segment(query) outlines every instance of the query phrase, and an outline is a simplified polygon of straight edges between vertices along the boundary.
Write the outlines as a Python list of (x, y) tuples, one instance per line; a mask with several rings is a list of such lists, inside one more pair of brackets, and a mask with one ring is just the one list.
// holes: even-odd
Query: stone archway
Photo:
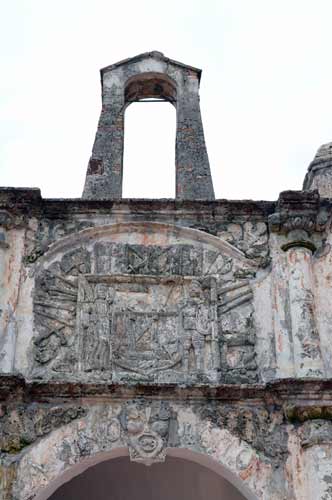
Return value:
[[(102, 480), (103, 485), (94, 493), (96, 500), (103, 500), (106, 493), (112, 491), (115, 500), (120, 493), (122, 498), (131, 498), (132, 487), (127, 488), (121, 483), (126, 479), (128, 486), (130, 482), (136, 481), (136, 492), (139, 498), (140, 487), (143, 493), (147, 487), (152, 492), (158, 491), (158, 481), (161, 489), (159, 498), (163, 499), (161, 492), (168, 495), (164, 498), (191, 498), (195, 500), (202, 500), (207, 497), (211, 500), (258, 500), (257, 496), (251, 491), (242, 479), (238, 477), (229, 469), (208, 456), (188, 449), (182, 449), (172, 448), (167, 450), (166, 462), (153, 464), (153, 469), (130, 461), (127, 448), (119, 448), (107, 453), (98, 453), (94, 456), (86, 458), (68, 469), (53, 480), (38, 493), (33, 496), (34, 500), (62, 500), (79, 496), (82, 500), (87, 500), (93, 489)], [(108, 488), (113, 487), (113, 491)]]
[[(152, 464), (167, 461), (168, 457), (196, 463), (198, 467), (206, 468), (225, 479), (247, 500), (277, 500), (280, 491), (274, 488), (274, 476), (279, 472), (249, 445), (227, 430), (219, 428), (208, 419), (201, 416), (196, 407), (177, 403), (169, 403), (173, 417), (171, 424), (173, 431), (169, 430), (152, 454), (149, 449), (152, 439), (158, 440), (157, 428), (160, 422), (144, 422), (144, 431), (136, 436), (129, 424), (123, 425), (123, 418), (129, 403), (131, 410), (136, 401), (126, 401), (107, 404), (93, 404), (86, 407), (86, 416), (54, 430), (49, 434), (24, 451), (18, 464), (16, 480), (13, 486), (13, 499), (18, 500), (47, 500), (65, 483), (97, 464), (130, 455), (131, 461)], [(161, 402), (146, 401), (143, 409), (155, 412), (155, 405)], [(138, 445), (138, 438), (143, 435), (150, 441), (147, 448)]]

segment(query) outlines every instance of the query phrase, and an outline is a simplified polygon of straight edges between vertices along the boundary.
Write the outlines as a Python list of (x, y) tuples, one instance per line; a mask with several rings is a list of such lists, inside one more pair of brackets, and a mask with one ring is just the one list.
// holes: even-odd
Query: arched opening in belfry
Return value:
[(149, 467), (138, 463), (130, 462), (129, 457), (121, 457), (112, 460), (108, 460), (91, 467), (84, 472), (63, 485), (51, 496), (49, 500), (68, 500), (76, 498), (83, 500), (157, 500), (182, 500), (186, 499), (195, 500), (245, 500), (246, 497), (241, 494), (238, 489), (227, 480), (209, 468), (193, 462), (176, 457), (167, 457), (165, 463), (156, 463)]
[(153, 73), (147, 73), (132, 78), (127, 83), (125, 91), (125, 99), (126, 105), (124, 129), (123, 182), (123, 198), (175, 198), (175, 150), (176, 128), (176, 89), (174, 83), (164, 75)]

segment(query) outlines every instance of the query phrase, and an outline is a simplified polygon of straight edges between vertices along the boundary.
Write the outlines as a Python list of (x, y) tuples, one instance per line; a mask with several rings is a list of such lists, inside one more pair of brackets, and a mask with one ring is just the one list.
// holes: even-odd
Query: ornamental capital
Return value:
[(277, 205), (276, 212), (269, 217), (269, 226), (271, 232), (278, 233), (287, 236), (290, 242), (298, 240), (308, 243), (313, 233), (324, 231), (327, 221), (327, 216), (325, 212), (320, 210), (320, 197), (318, 191), (287, 191), (280, 193)]

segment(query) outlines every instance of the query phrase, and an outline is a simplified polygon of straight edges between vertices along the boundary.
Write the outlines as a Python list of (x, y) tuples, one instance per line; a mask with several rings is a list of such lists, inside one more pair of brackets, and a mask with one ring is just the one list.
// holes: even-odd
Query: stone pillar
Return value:
[[(320, 197), (317, 191), (308, 192), (288, 191), (280, 194), (278, 202), (277, 212), (270, 217), (270, 228), (272, 232), (276, 233), (274, 241), (274, 265), (278, 267), (278, 273), (274, 273), (278, 281), (275, 285), (275, 289), (283, 291), (282, 302), (283, 311), (275, 311), (277, 318), (281, 317), (282, 330), (285, 337), (281, 343), (281, 349), (278, 350), (280, 343), (278, 336), (280, 332), (276, 331), (276, 344), (279, 361), (285, 359), (291, 361), (293, 365), (293, 376), (298, 377), (318, 377), (324, 375), (324, 369), (320, 346), (320, 340), (315, 315), (314, 284), (312, 270), (312, 254), (316, 247), (313, 241), (314, 233), (322, 230), (322, 226), (318, 225)], [(284, 347), (288, 352), (283, 352)]]
[(108, 91), (103, 92), (103, 105), (93, 148), (92, 155), (89, 161), (83, 195), (87, 199), (118, 199), (122, 197), (123, 154), (124, 144), (124, 92), (110, 96)]
[(11, 224), (12, 218), (8, 212), (4, 211), (0, 211), (0, 372), (11, 372), (13, 368), (13, 364), (15, 347), (16, 332), (11, 331), (13, 323), (11, 317), (12, 313), (10, 304), (8, 304), (8, 297), (9, 281), (7, 265), (9, 259), (8, 254), (10, 250), (7, 231)]
[[(0, 224), (0, 290), (3, 290), (5, 285), (4, 280), (5, 274), (6, 258), (6, 254), (9, 246), (7, 242), (7, 239), (6, 230), (4, 226)], [(1, 213), (0, 216), (1, 218)], [(1, 301), (1, 296), (0, 299)]]
[[(288, 272), (289, 270), (288, 278), (289, 304), (293, 345), (295, 376), (301, 377), (320, 376), (323, 374), (323, 369), (322, 360), (319, 342), (319, 337), (315, 320), (315, 309), (313, 289), (312, 264), (312, 252), (315, 246), (308, 241), (306, 245), (303, 240), (295, 240), (283, 246), (287, 256)], [(291, 233), (289, 238), (292, 239)]]
[[(287, 265), (284, 252), (280, 248), (280, 235), (272, 233), (270, 236), (271, 256), (272, 263), (271, 280), (272, 308), (272, 327), (274, 335), (275, 357), (276, 378), (287, 378), (294, 377), (294, 358), (292, 340), (290, 332), (289, 317), (288, 285), (287, 272)], [(274, 227), (270, 224), (271, 233), (273, 231)]]
[(176, 199), (197, 199), (214, 200), (214, 192), (210, 170), (209, 161), (205, 142), (199, 102), (198, 85), (198, 79), (193, 75), (186, 80), (183, 91), (179, 96), (177, 104), (177, 121), (176, 144)]
[(332, 422), (327, 420), (318, 419), (314, 420), (306, 421), (301, 427), (299, 432), (300, 436), (300, 441), (302, 449), (302, 471), (304, 487), (307, 496), (305, 498), (312, 500), (325, 500), (332, 499)]

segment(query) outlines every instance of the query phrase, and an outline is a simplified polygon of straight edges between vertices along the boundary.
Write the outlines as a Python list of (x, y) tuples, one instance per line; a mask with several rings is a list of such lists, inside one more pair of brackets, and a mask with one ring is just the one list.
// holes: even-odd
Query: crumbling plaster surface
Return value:
[(314, 255), (314, 265), (315, 293), (316, 315), (320, 341), (321, 350), (326, 370), (326, 376), (331, 377), (332, 373), (332, 348), (331, 339), (332, 317), (331, 309), (332, 297), (332, 289), (331, 285), (332, 275), (332, 257), (331, 253), (332, 243), (332, 236), (330, 230), (329, 230), (320, 251)]
[[(196, 452), (221, 468), (249, 498), (311, 500), (332, 498), (330, 487), (331, 453), (330, 423), (332, 410), (329, 382), (332, 352), (330, 343), (331, 263), (330, 203), (311, 194), (286, 193), (278, 202), (191, 202), (124, 200), (116, 202), (42, 200), (36, 190), (4, 190), (0, 192), (1, 209), (7, 214), (2, 223), (1, 263), (2, 275), (0, 350), (1, 380), (17, 380), (18, 372), (24, 377), (1, 389), (1, 500), (28, 500), (72, 473), (91, 463), (118, 453), (129, 453), (132, 459), (149, 463), (163, 459), (166, 453)], [(94, 349), (116, 355), (121, 368), (115, 367), (107, 353), (96, 366), (88, 356), (77, 361), (67, 353), (85, 344), (76, 343), (75, 332), (98, 330), (101, 339), (111, 313), (120, 315), (130, 309), (162, 323), (160, 332), (169, 331), (162, 318), (180, 322), (179, 333), (165, 355), (155, 346), (158, 356), (147, 354), (144, 346), (136, 346), (137, 357), (131, 358), (136, 370), (129, 371), (117, 344), (101, 344)], [(61, 279), (69, 280), (69, 313), (75, 315), (75, 325), (61, 334), (46, 331), (50, 324), (37, 322), (38, 299), (47, 303), (57, 272)], [(191, 311), (199, 311), (208, 318), (209, 339), (202, 342), (197, 325), (185, 327), (192, 315)], [(141, 432), (129, 434), (124, 409), (132, 402)], [(306, 293), (292, 299), (290, 284), (292, 277), (306, 282)], [(80, 322), (85, 312), (95, 316), (97, 310), (107, 323)], [(169, 297), (170, 283), (179, 301), (168, 298), (167, 306), (160, 307), (159, 297)], [(142, 450), (135, 440), (142, 433), (147, 450)], [(156, 409), (156, 394), (159, 402), (164, 400), (166, 410)], [(312, 325), (302, 338), (303, 324)], [(92, 288), (101, 285), (98, 289), (99, 295), (90, 295)], [(123, 290), (133, 298), (125, 303)], [(173, 346), (181, 346), (181, 360)], [(235, 300), (230, 317), (227, 306)], [(56, 328), (62, 312), (51, 326)], [(142, 327), (134, 314), (138, 331)], [(302, 353), (314, 352), (313, 359)], [(186, 345), (189, 353), (188, 366), (185, 351)], [(201, 350), (205, 353), (199, 366)], [(294, 334), (299, 336), (295, 346)]]
[[(169, 392), (166, 399), (161, 392), (156, 398), (143, 388), (137, 391), (137, 397), (127, 397), (136, 389), (118, 394), (116, 399), (106, 392), (99, 395), (81, 397), (73, 396), (73, 387), (66, 397), (62, 388), (62, 403), (53, 389), (39, 386), (27, 388), (31, 398), (44, 398), (44, 403), (19, 403), (9, 401), (1, 406), (1, 427), (0, 438), (1, 460), (0, 468), (1, 500), (45, 500), (64, 483), (94, 464), (128, 454), (132, 460), (148, 465), (165, 460), (166, 455), (175, 456), (200, 463), (226, 478), (248, 499), (299, 500), (330, 499), (330, 485), (332, 423), (324, 418), (331, 413), (331, 407), (305, 406), (287, 406), (286, 383), (284, 387), (239, 394), (237, 401), (226, 391), (208, 399), (202, 393), (190, 398), (184, 394)], [(311, 385), (304, 392), (309, 398), (315, 386)], [(263, 399), (274, 400), (274, 404), (266, 404)], [(59, 399), (57, 403), (51, 401), (55, 398)]]
[[(107, 226), (99, 226), (83, 229), (48, 245), (49, 250), (32, 262), (25, 257), (23, 261), (25, 269), (20, 282), (20, 301), (16, 310), (17, 323), (20, 327), (17, 333), (19, 339), (15, 355), (15, 369), (31, 377), (31, 370), (33, 363), (34, 342), (39, 333), (36, 327), (36, 319), (33, 314), (33, 299), (38, 306), (37, 298), (39, 278), (46, 269), (65, 258), (66, 252), (70, 255), (75, 249), (79, 252), (83, 249), (93, 256), (88, 273), (104, 274), (109, 272), (117, 274), (124, 268), (106, 268), (103, 263), (106, 257), (98, 257), (101, 245), (118, 246), (120, 252), (123, 245), (133, 248), (135, 258), (144, 259), (142, 252), (144, 248), (163, 253), (167, 256), (171, 252), (182, 251), (182, 268), (171, 273), (190, 274), (195, 273), (200, 280), (212, 277), (218, 278), (219, 271), (224, 277), (218, 285), (221, 293), (233, 283), (238, 287), (239, 292), (233, 292), (229, 299), (233, 300), (245, 294), (251, 305), (240, 307), (240, 318), (225, 316), (223, 328), (237, 328), (241, 326), (227, 326), (229, 321), (251, 321), (254, 334), (253, 300), (256, 300), (257, 306), (261, 303), (266, 307), (266, 297), (264, 283), (268, 275), (268, 270), (264, 268), (260, 270), (258, 260), (247, 258), (241, 251), (220, 238), (205, 232), (152, 222), (133, 223), (111, 224)], [(239, 356), (243, 358), (244, 364), (247, 355), (248, 362), (255, 372), (254, 356), (245, 354), (240, 345), (246, 345), (244, 330), (241, 338), (240, 330), (238, 340), (231, 341), (229, 349), (229, 362), (234, 363), (240, 362)], [(266, 376), (271, 377), (270, 358), (266, 356), (266, 348), (257, 349), (257, 355)], [(128, 268), (124, 273), (158, 275), (163, 269), (138, 270), (133, 272)], [(263, 321), (260, 326), (261, 337), (265, 339), (268, 346), (271, 342), (271, 332), (267, 332)], [(184, 252), (189, 252), (195, 257), (187, 257), (187, 268), (184, 268)], [(248, 345), (254, 346), (254, 336)], [(31, 228), (28, 232), (28, 244), (29, 246)], [(177, 258), (175, 254), (172, 258), (175, 263)], [(232, 333), (231, 329), (225, 338)], [(166, 265), (162, 261), (159, 265)], [(242, 328), (247, 328), (244, 323)], [(239, 320), (243, 314), (243, 320)], [(235, 355), (234, 360), (230, 359)]]
[[(187, 452), (190, 458), (190, 451), (208, 457), (208, 461), (228, 479), (248, 498), (279, 499), (282, 490), (282, 498), (292, 498), (287, 491), (290, 487), (285, 480), (285, 469), (284, 456), (287, 443), (287, 432), (285, 427), (282, 444), (275, 441), (279, 451), (274, 451), (272, 457), (258, 451), (248, 442), (256, 437), (250, 435), (250, 427), (241, 429), (236, 413), (236, 407), (228, 406), (228, 411), (234, 412), (228, 418), (227, 428), (213, 421), (213, 415), (226, 415), (226, 411), (220, 408), (211, 406), (210, 415), (206, 416), (206, 405), (159, 401), (129, 401), (100, 404), (85, 402), (86, 416), (82, 418), (75, 418), (74, 409), (69, 410), (74, 420), (70, 423), (62, 426), (23, 451), (20, 456), (13, 491), (13, 500), (46, 499), (59, 485), (59, 477), (68, 478), (80, 469), (116, 454), (124, 448), (128, 449), (133, 459), (147, 461), (151, 458), (150, 454), (138, 445), (135, 440), (138, 428), (143, 424), (146, 433), (161, 437), (161, 450), (152, 458), (164, 461), (165, 453), (176, 455), (176, 450)], [(263, 410), (247, 408), (247, 414), (260, 419), (264, 428), (268, 422)], [(150, 421), (146, 422), (147, 409), (150, 413)], [(280, 490), (283, 480), (285, 486)], [(258, 421), (251, 423), (257, 426)], [(231, 433), (232, 424), (234, 429)]]
[(14, 369), (14, 361), (17, 344), (16, 341), (19, 327), (17, 323), (16, 316), (19, 300), (20, 281), (24, 270), (22, 267), (22, 259), (24, 251), (24, 230), (18, 229), (15, 231), (10, 231), (6, 239), (5, 246), (0, 250), (1, 270), (0, 318), (0, 366), (3, 366), (3, 371), (10, 372)]
[[(116, 207), (111, 203), (107, 216), (105, 210), (82, 210), (81, 202), (70, 202), (71, 215), (65, 210), (61, 215), (61, 208), (67, 207), (67, 203), (34, 201), (30, 208), (31, 216), (7, 229), (7, 241), (13, 242), (6, 248), (1, 250), (3, 254), (2, 262), (6, 262), (7, 275), (11, 282), (2, 296), (6, 302), (6, 292), (12, 296), (6, 311), (2, 315), (3, 326), (1, 331), (3, 350), (9, 355), (2, 355), (3, 371), (10, 371), (14, 365), (16, 370), (27, 373), (31, 367), (31, 360), (27, 355), (32, 338), (35, 333), (32, 311), (35, 281), (38, 270), (49, 254), (48, 250), (60, 244), (61, 239), (71, 234), (70, 242), (80, 244), (81, 235), (95, 227), (107, 225), (113, 229), (117, 224), (143, 221), (147, 228), (150, 221), (198, 229), (201, 233), (232, 244), (235, 254), (237, 248), (255, 268), (255, 274), (250, 281), (252, 285), (256, 336), (261, 339), (256, 344), (256, 358), (262, 380), (269, 380), (275, 377), (289, 377), (296, 373), (296, 363), (292, 333), (290, 303), (288, 288), (289, 274), (286, 252), (281, 249), (286, 236), (268, 230), (268, 215), (273, 214), (274, 206), (266, 203), (246, 204), (232, 206), (229, 202), (202, 203), (177, 206), (172, 202), (117, 202)], [(314, 315), (321, 344), (320, 348), (324, 364), (321, 368), (322, 375), (329, 373), (332, 352), (329, 343), (329, 321), (330, 287), (326, 286), (329, 278), (330, 258), (330, 233), (319, 233), (312, 236), (318, 248), (312, 258), (313, 290), (313, 307), (323, 313)], [(15, 219), (23, 217), (23, 207), (17, 211), (18, 206), (14, 212)], [(17, 335), (21, 339), (15, 349)], [(196, 232), (198, 245), (201, 236)], [(123, 241), (130, 238), (124, 235)]]

